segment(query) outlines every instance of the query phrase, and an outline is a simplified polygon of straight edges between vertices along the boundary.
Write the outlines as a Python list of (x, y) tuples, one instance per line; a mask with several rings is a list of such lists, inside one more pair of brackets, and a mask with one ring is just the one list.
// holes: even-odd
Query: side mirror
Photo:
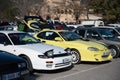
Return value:
[(3, 43), (5, 47), (6, 46), (9, 45), (5, 42)]
[(55, 41), (61, 41), (63, 40), (59, 37), (57, 37), (56, 36)]

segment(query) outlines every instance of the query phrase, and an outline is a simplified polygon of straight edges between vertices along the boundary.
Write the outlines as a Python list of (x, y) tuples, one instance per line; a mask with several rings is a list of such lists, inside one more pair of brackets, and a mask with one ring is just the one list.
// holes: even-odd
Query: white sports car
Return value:
[(12, 53), (25, 59), (27, 62), (29, 70), (32, 71), (33, 69), (38, 70), (54, 70), (63, 68), (68, 67), (72, 65), (72, 57), (69, 52), (70, 52), (69, 49), (65, 49), (58, 47), (54, 46), (41, 43), (39, 43), (41, 42), (30, 35), (26, 33), (22, 32), (14, 31), (0, 31), (0, 50), (6, 51)]

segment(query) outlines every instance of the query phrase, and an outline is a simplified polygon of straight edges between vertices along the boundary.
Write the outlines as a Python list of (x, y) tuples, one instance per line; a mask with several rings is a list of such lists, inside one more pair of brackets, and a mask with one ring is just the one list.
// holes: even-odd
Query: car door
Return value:
[[(42, 32), (37, 35), (38, 38), (40, 38), (41, 42), (48, 44), (51, 44), (52, 45), (61, 47), (66, 48), (65, 42), (59, 34), (55, 32), (51, 31), (44, 31), (46, 32)], [(59, 40), (55, 40), (55, 38), (59, 38)]]
[(102, 39), (98, 32), (94, 30), (87, 30), (86, 36), (88, 39), (97, 40), (101, 40)]
[(4, 33), (0, 33), (0, 50), (7, 51), (7, 52), (14, 53), (15, 51), (14, 47), (10, 40), (9, 39)]

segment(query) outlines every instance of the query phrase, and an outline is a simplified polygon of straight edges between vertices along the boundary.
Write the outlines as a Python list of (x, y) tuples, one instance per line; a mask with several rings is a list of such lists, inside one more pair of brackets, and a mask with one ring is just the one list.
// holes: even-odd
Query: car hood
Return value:
[(58, 54), (65, 53), (64, 49), (60, 47), (55, 46), (42, 43), (37, 43), (33, 44), (19, 45), (16, 47), (21, 48), (21, 51), (23, 49), (24, 51), (24, 49), (28, 51), (33, 51), (37, 53), (45, 53), (45, 52), (53, 49), (54, 53), (54, 54)]
[(98, 50), (103, 50), (108, 48), (103, 44), (98, 42), (92, 41), (88, 40), (90, 41), (79, 40), (75, 40), (77, 41), (71, 41), (72, 43), (78, 45), (82, 46), (86, 46), (86, 48), (90, 47), (94, 47), (100, 49)]
[(0, 50), (0, 64), (1, 66), (5, 64), (16, 63), (25, 62), (23, 59), (10, 53), (5, 52), (1, 52)]

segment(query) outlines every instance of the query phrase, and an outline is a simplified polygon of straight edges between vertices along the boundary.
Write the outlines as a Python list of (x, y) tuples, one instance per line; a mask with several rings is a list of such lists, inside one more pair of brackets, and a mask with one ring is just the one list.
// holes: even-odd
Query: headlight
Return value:
[(71, 49), (70, 48), (66, 48), (64, 51), (68, 52), (66, 53), (71, 53)]
[(54, 53), (53, 49), (48, 51), (47, 51), (43, 54), (45, 55), (38, 55), (38, 57), (43, 58), (53, 58), (54, 57), (53, 54)]
[(99, 49), (94, 47), (88, 47), (88, 50), (93, 51), (99, 51)]
[(18, 66), (19, 68), (23, 68), (27, 67), (26, 63), (19, 63)]

